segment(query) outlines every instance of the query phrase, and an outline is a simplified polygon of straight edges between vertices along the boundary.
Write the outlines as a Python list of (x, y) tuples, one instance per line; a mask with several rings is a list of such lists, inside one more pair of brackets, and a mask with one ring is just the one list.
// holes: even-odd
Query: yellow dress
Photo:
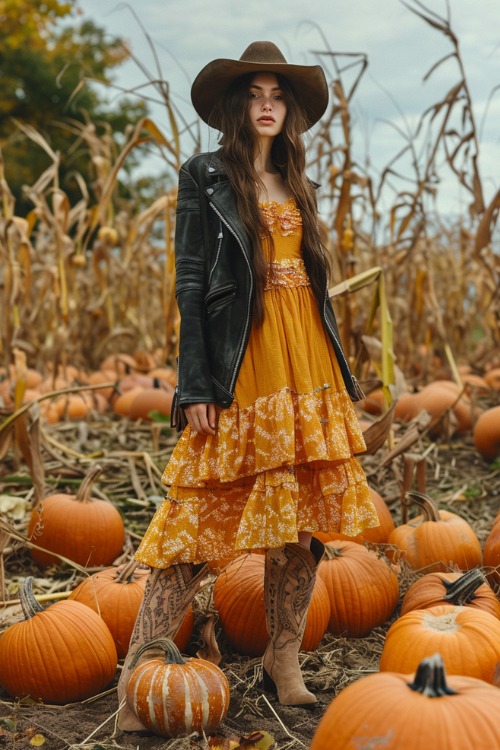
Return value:
[(236, 384), (232, 407), (220, 410), (216, 436), (192, 432), (189, 426), (183, 431), (163, 475), (163, 483), (170, 488), (167, 497), (156, 512), (136, 554), (137, 561), (162, 569), (176, 562), (203, 562), (243, 551), (278, 547), (288, 542), (296, 542), (298, 531), (338, 531), (350, 536), (380, 524), (363, 471), (354, 455), (364, 451), (366, 447), (330, 341), (325, 333), (301, 255), (302, 221), (292, 198), (281, 205), (275, 202), (260, 204), (274, 242), (274, 258), (264, 293), (265, 317), (262, 327), (253, 327)]

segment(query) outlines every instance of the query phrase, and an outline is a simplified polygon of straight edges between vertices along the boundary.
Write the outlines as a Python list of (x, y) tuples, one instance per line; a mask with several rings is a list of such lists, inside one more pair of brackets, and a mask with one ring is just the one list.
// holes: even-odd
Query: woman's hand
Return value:
[(185, 413), (192, 431), (203, 433), (209, 435), (215, 435), (217, 423), (217, 409), (215, 403), (194, 403), (184, 407)]

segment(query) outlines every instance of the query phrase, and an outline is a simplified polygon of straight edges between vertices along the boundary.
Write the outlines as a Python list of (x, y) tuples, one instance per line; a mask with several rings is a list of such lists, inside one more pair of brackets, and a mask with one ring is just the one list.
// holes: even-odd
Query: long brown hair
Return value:
[[(258, 190), (259, 178), (254, 166), (254, 147), (257, 136), (248, 117), (248, 93), (254, 74), (247, 74), (236, 79), (225, 96), (220, 108), (222, 137), (220, 156), (236, 195), (238, 213), (252, 243), (256, 288), (254, 307), (254, 320), (258, 326), (262, 323), (264, 316), (263, 292), (266, 281), (268, 264), (264, 256), (261, 243), (262, 235), (272, 241), (269, 231), (258, 208)], [(284, 96), (287, 112), (282, 132), (274, 140), (271, 152), (273, 162), (294, 198), (301, 213), (303, 230), (302, 248), (304, 260), (312, 286), (319, 300), (324, 296), (328, 264), (317, 221), (317, 207), (314, 187), (305, 174), (305, 149), (301, 135), (306, 129), (306, 122), (295, 93), (286, 78), (278, 74), (277, 79)]]

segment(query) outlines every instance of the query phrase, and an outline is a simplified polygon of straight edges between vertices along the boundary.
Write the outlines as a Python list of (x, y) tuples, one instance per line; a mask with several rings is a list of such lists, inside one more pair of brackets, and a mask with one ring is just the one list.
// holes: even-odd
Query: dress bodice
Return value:
[[(292, 287), (310, 285), (302, 257), (302, 218), (294, 199), (290, 198), (281, 204), (276, 201), (258, 204), (272, 237), (274, 248), (273, 261), (270, 267), (266, 286), (266, 290), (277, 287)], [(269, 256), (269, 243), (264, 236), (263, 241), (264, 252)]]

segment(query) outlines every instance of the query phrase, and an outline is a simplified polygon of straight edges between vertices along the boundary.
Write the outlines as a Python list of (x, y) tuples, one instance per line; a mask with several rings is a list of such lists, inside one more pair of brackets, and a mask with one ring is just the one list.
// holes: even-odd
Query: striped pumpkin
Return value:
[(184, 658), (171, 640), (159, 639), (147, 643), (137, 651), (134, 660), (136, 664), (143, 652), (153, 647), (162, 649), (165, 653), (165, 659), (155, 658), (147, 660), (135, 668), (127, 687), (127, 702), (144, 726), (151, 731), (164, 737), (173, 738), (185, 736), (195, 732), (208, 734), (213, 732), (223, 720), (228, 710), (230, 697), (229, 685), (224, 673), (214, 664), (201, 658)]

